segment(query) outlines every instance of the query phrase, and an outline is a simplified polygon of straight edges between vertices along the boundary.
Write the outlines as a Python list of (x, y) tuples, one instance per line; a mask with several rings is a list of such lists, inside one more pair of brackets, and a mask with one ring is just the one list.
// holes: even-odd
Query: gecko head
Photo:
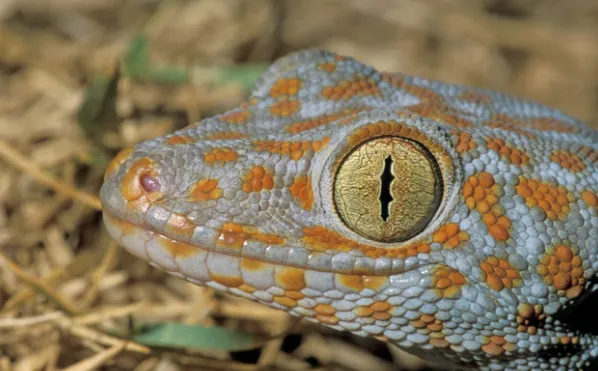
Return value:
[[(170, 273), (198, 284), (250, 298), (339, 329), (348, 329), (363, 335), (371, 334), (385, 336), (382, 327), (366, 322), (386, 321), (405, 308), (400, 305), (411, 295), (421, 295), (431, 302), (457, 294), (466, 279), (460, 273), (443, 265), (443, 256), (436, 251), (443, 248), (443, 239), (434, 238), (434, 233), (446, 220), (455, 202), (461, 175), (448, 133), (432, 122), (410, 117), (398, 120), (395, 112), (387, 110), (362, 111), (338, 130), (336, 125), (299, 137), (292, 137), (283, 128), (263, 130), (248, 123), (244, 131), (223, 133), (220, 122), (209, 120), (162, 138), (146, 142), (122, 151), (109, 166), (101, 192), (105, 223), (110, 234), (133, 254)], [(335, 300), (350, 303), (350, 308), (342, 309), (332, 305)], [(456, 235), (452, 228), (441, 233)], [(418, 298), (418, 307), (427, 304)], [(316, 300), (328, 297), (325, 303)]]
[(238, 262), (244, 259), (332, 273), (382, 275), (399, 273), (431, 262), (423, 256), (431, 252), (432, 233), (446, 218), (454, 201), (460, 172), (455, 163), (449, 136), (432, 123), (410, 118), (399, 122), (392, 111), (361, 112), (335, 136), (325, 129), (302, 140), (291, 140), (291, 135), (281, 130), (277, 133), (247, 124), (247, 132), (217, 132), (218, 122), (209, 121), (162, 138), (145, 142), (120, 152), (107, 169), (101, 195), (105, 220), (111, 234), (132, 252), (171, 272), (179, 271), (176, 254), (209, 253), (228, 256)]

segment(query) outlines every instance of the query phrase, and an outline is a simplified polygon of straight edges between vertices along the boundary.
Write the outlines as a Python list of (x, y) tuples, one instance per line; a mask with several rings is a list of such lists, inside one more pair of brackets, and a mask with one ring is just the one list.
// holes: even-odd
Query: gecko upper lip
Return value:
[[(150, 262), (153, 259), (139, 251), (141, 240), (130, 239), (126, 241), (124, 237), (142, 233), (147, 234), (149, 239), (142, 240), (146, 243), (150, 239), (162, 239), (194, 249), (206, 252), (210, 252), (237, 257), (241, 259), (249, 259), (265, 263), (324, 272), (352, 275), (373, 276), (389, 276), (404, 273), (436, 262), (428, 262), (410, 267), (406, 267), (389, 272), (383, 271), (378, 272), (361, 269), (356, 269), (356, 258), (348, 253), (341, 252), (333, 254), (309, 251), (302, 247), (278, 246), (271, 246), (253, 243), (247, 243), (240, 249), (221, 247), (217, 245), (209, 246), (188, 243), (158, 231), (154, 228), (144, 226), (128, 221), (105, 210), (104, 219), (110, 235), (132, 253)], [(331, 264), (332, 259), (342, 259), (347, 258), (346, 269), (334, 269)], [(300, 255), (305, 257), (304, 261), (288, 259), (287, 258)]]

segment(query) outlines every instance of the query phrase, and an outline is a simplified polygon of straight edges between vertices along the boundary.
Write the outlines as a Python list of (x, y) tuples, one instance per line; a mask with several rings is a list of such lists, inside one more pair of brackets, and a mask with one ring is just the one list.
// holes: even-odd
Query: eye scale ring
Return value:
[(416, 236), (426, 228), (439, 208), (442, 197), (443, 183), (440, 168), (432, 153), (417, 141), (397, 136), (382, 136), (362, 142), (345, 156), (337, 170), (334, 181), (333, 191), (335, 207), (344, 224), (355, 232), (374, 241), (390, 243), (406, 241)]

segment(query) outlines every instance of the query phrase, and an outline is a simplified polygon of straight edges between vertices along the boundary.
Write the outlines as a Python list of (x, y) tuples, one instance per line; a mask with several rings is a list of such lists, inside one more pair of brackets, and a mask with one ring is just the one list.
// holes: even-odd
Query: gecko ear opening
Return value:
[(410, 239), (417, 235), (429, 224), (439, 207), (442, 197), (443, 182), (439, 166), (432, 153), (420, 143), (407, 137), (386, 135), (367, 140), (354, 147), (341, 161), (335, 176), (333, 189), (335, 206), (342, 221), (353, 231), (367, 238), (381, 242), (402, 242)]

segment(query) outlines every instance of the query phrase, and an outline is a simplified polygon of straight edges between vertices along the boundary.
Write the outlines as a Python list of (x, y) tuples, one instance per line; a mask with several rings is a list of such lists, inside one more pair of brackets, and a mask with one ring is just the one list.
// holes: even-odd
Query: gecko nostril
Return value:
[(145, 173), (141, 175), (139, 180), (141, 185), (145, 191), (151, 193), (160, 191), (161, 186), (159, 182), (156, 178), (151, 175), (147, 173)]
[(151, 159), (147, 157), (143, 157), (138, 159), (131, 164), (129, 168), (120, 181), (120, 190), (123, 197), (128, 201), (137, 201), (141, 199), (146, 200), (155, 200), (161, 198), (161, 185), (158, 179), (159, 172), (158, 165)]

